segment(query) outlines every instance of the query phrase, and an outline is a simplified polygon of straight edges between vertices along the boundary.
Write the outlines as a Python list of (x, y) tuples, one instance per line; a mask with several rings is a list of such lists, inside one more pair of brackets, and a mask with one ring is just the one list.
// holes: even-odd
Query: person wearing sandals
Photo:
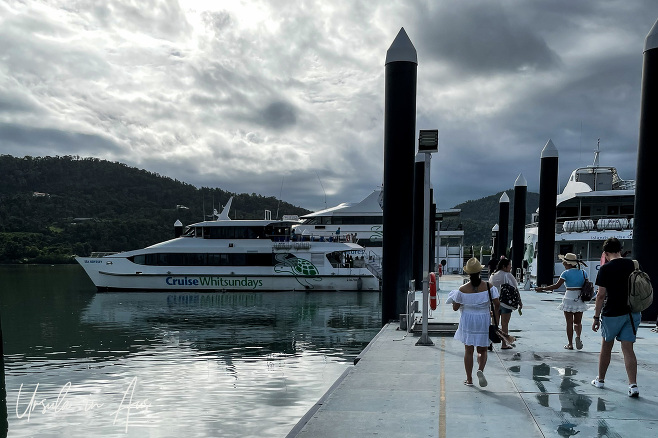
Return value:
[(464, 362), (466, 378), (464, 385), (473, 386), (472, 372), (474, 363), (473, 356), (476, 350), (478, 368), (476, 373), (479, 385), (484, 388), (488, 383), (484, 375), (484, 371), (487, 361), (487, 349), (490, 344), (489, 333), (489, 327), (491, 323), (491, 307), (493, 307), (493, 317), (497, 325), (499, 312), (499, 293), (497, 288), (488, 283), (481, 280), (481, 272), (483, 267), (476, 258), (470, 258), (464, 268), (464, 272), (470, 276), (470, 281), (461, 286), (458, 290), (451, 290), (446, 303), (453, 305), (453, 311), (461, 311), (459, 325), (454, 338), (464, 343), (465, 348), (464, 357)]
[(598, 288), (592, 327), (594, 333), (601, 327), (602, 342), (599, 356), (598, 375), (591, 383), (598, 388), (604, 388), (606, 373), (611, 360), (611, 353), (616, 338), (620, 343), (629, 385), (628, 393), (629, 397), (639, 397), (639, 390), (637, 384), (637, 360), (634, 351), (634, 344), (641, 319), (641, 312), (631, 313), (628, 304), (628, 278), (635, 268), (632, 260), (623, 258), (621, 242), (615, 238), (610, 238), (605, 241), (603, 248), (608, 262), (601, 266), (596, 281)]
[[(510, 284), (516, 289), (518, 289), (518, 284), (513, 274), (511, 274), (512, 269), (512, 265), (510, 260), (506, 258), (501, 258), (497, 265), (496, 271), (489, 277), (489, 282), (500, 291), (501, 285), (506, 284)], [(500, 308), (500, 322), (502, 331), (506, 334), (509, 334), (509, 322), (514, 309), (505, 305), (504, 303), (501, 303)], [(512, 349), (513, 345), (506, 343), (503, 338), (502, 341), (501, 349)], [(518, 308), (522, 309), (523, 305), (520, 301)]]
[(585, 263), (578, 259), (576, 255), (572, 253), (568, 253), (564, 255), (559, 255), (565, 269), (556, 283), (552, 285), (543, 287), (536, 287), (535, 291), (551, 291), (558, 288), (566, 283), (566, 290), (561, 303), (557, 308), (564, 312), (566, 323), (566, 332), (568, 344), (563, 347), (569, 350), (573, 350), (573, 338), (574, 330), (576, 335), (575, 340), (577, 350), (583, 349), (583, 344), (581, 339), (582, 325), (582, 316), (584, 311), (587, 310), (587, 303), (583, 302), (580, 297), (580, 292), (588, 273), (579, 268), (581, 264), (587, 266)]

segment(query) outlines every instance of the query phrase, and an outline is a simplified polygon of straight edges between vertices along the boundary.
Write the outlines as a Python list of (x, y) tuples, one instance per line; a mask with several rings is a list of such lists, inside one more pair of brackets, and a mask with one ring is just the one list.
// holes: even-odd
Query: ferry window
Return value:
[(587, 218), (588, 217), (591, 215), (591, 211), (590, 206), (582, 206), (581, 209), (581, 217)]
[(272, 254), (270, 253), (265, 254), (261, 253), (262, 254), (256, 253), (247, 253), (246, 256), (246, 266), (272, 266)]
[(622, 205), (620, 209), (620, 213), (625, 216), (630, 216), (632, 217), (634, 213), (634, 206), (632, 205)]
[(190, 253), (188, 254), (184, 254), (184, 265), (189, 266), (201, 266), (206, 265), (206, 255), (204, 254), (194, 253)]
[(326, 216), (328, 217), (324, 217), (320, 218), (322, 219), (321, 223), (324, 225), (331, 225), (332, 223), (332, 217)]
[(341, 217), (333, 216), (332, 219), (331, 224), (336, 225), (342, 225), (343, 223), (343, 218)]
[(146, 258), (145, 255), (137, 255), (132, 258), (132, 260), (134, 263), (144, 265), (145, 263)]
[(229, 255), (227, 254), (210, 253), (206, 255), (206, 260), (208, 265), (213, 266), (225, 266), (229, 265)]
[(160, 254), (158, 259), (159, 265), (164, 266), (181, 266), (185, 265), (185, 254)]
[(231, 266), (245, 266), (246, 262), (246, 254), (230, 254), (230, 259), (229, 257), (230, 265)]
[(145, 264), (148, 265), (157, 265), (158, 258), (158, 254), (146, 254), (145, 257)]
[(619, 207), (617, 206), (608, 206), (607, 210), (607, 214), (611, 216), (615, 216), (619, 215)]
[(219, 254), (210, 253), (206, 255), (207, 264), (211, 266), (216, 266), (220, 265), (220, 254)]
[(557, 218), (576, 218), (578, 214), (578, 208), (574, 206), (575, 207), (562, 207), (557, 209)]
[(559, 245), (559, 254), (566, 255), (564, 254), (571, 253), (575, 253), (573, 244), (563, 244)]

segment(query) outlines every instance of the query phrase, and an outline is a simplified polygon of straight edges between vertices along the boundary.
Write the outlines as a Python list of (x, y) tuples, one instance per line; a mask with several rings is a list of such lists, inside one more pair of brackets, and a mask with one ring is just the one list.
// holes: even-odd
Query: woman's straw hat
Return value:
[(464, 266), (463, 271), (467, 274), (474, 274), (480, 272), (481, 272), (484, 267), (479, 263), (478, 259), (474, 258), (470, 258), (467, 262), (466, 266)]
[(559, 259), (568, 264), (573, 266), (577, 266), (580, 261), (575, 254), (571, 253), (568, 253), (564, 255), (558, 255)]

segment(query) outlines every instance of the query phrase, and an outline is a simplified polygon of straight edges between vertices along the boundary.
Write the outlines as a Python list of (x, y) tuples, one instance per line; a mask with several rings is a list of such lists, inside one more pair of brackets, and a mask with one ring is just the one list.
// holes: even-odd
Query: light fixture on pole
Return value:
[(438, 151), (438, 130), (420, 130), (418, 152), (419, 154), (424, 153), (425, 155), (424, 160), (425, 164), (424, 173), (424, 212), (423, 235), (423, 287), (422, 291), (423, 295), (422, 318), (422, 335), (415, 345), (434, 345), (428, 334), (428, 317), (429, 295), (429, 262), (430, 230), (429, 217), (431, 201), (430, 198), (430, 176), (431, 154)]

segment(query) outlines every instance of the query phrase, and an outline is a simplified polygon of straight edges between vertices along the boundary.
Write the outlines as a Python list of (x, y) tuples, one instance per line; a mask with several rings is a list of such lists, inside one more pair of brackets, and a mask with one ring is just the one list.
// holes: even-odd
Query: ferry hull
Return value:
[(293, 290), (316, 291), (379, 291), (379, 281), (365, 268), (336, 268), (330, 273), (319, 273), (315, 275), (305, 275), (290, 269), (278, 273), (273, 268), (248, 269), (237, 267), (231, 267), (231, 271), (217, 267), (204, 267), (203, 274), (196, 267), (164, 267), (136, 265), (122, 257), (108, 258), (77, 257), (78, 261), (99, 291), (256, 291), (289, 291)]

